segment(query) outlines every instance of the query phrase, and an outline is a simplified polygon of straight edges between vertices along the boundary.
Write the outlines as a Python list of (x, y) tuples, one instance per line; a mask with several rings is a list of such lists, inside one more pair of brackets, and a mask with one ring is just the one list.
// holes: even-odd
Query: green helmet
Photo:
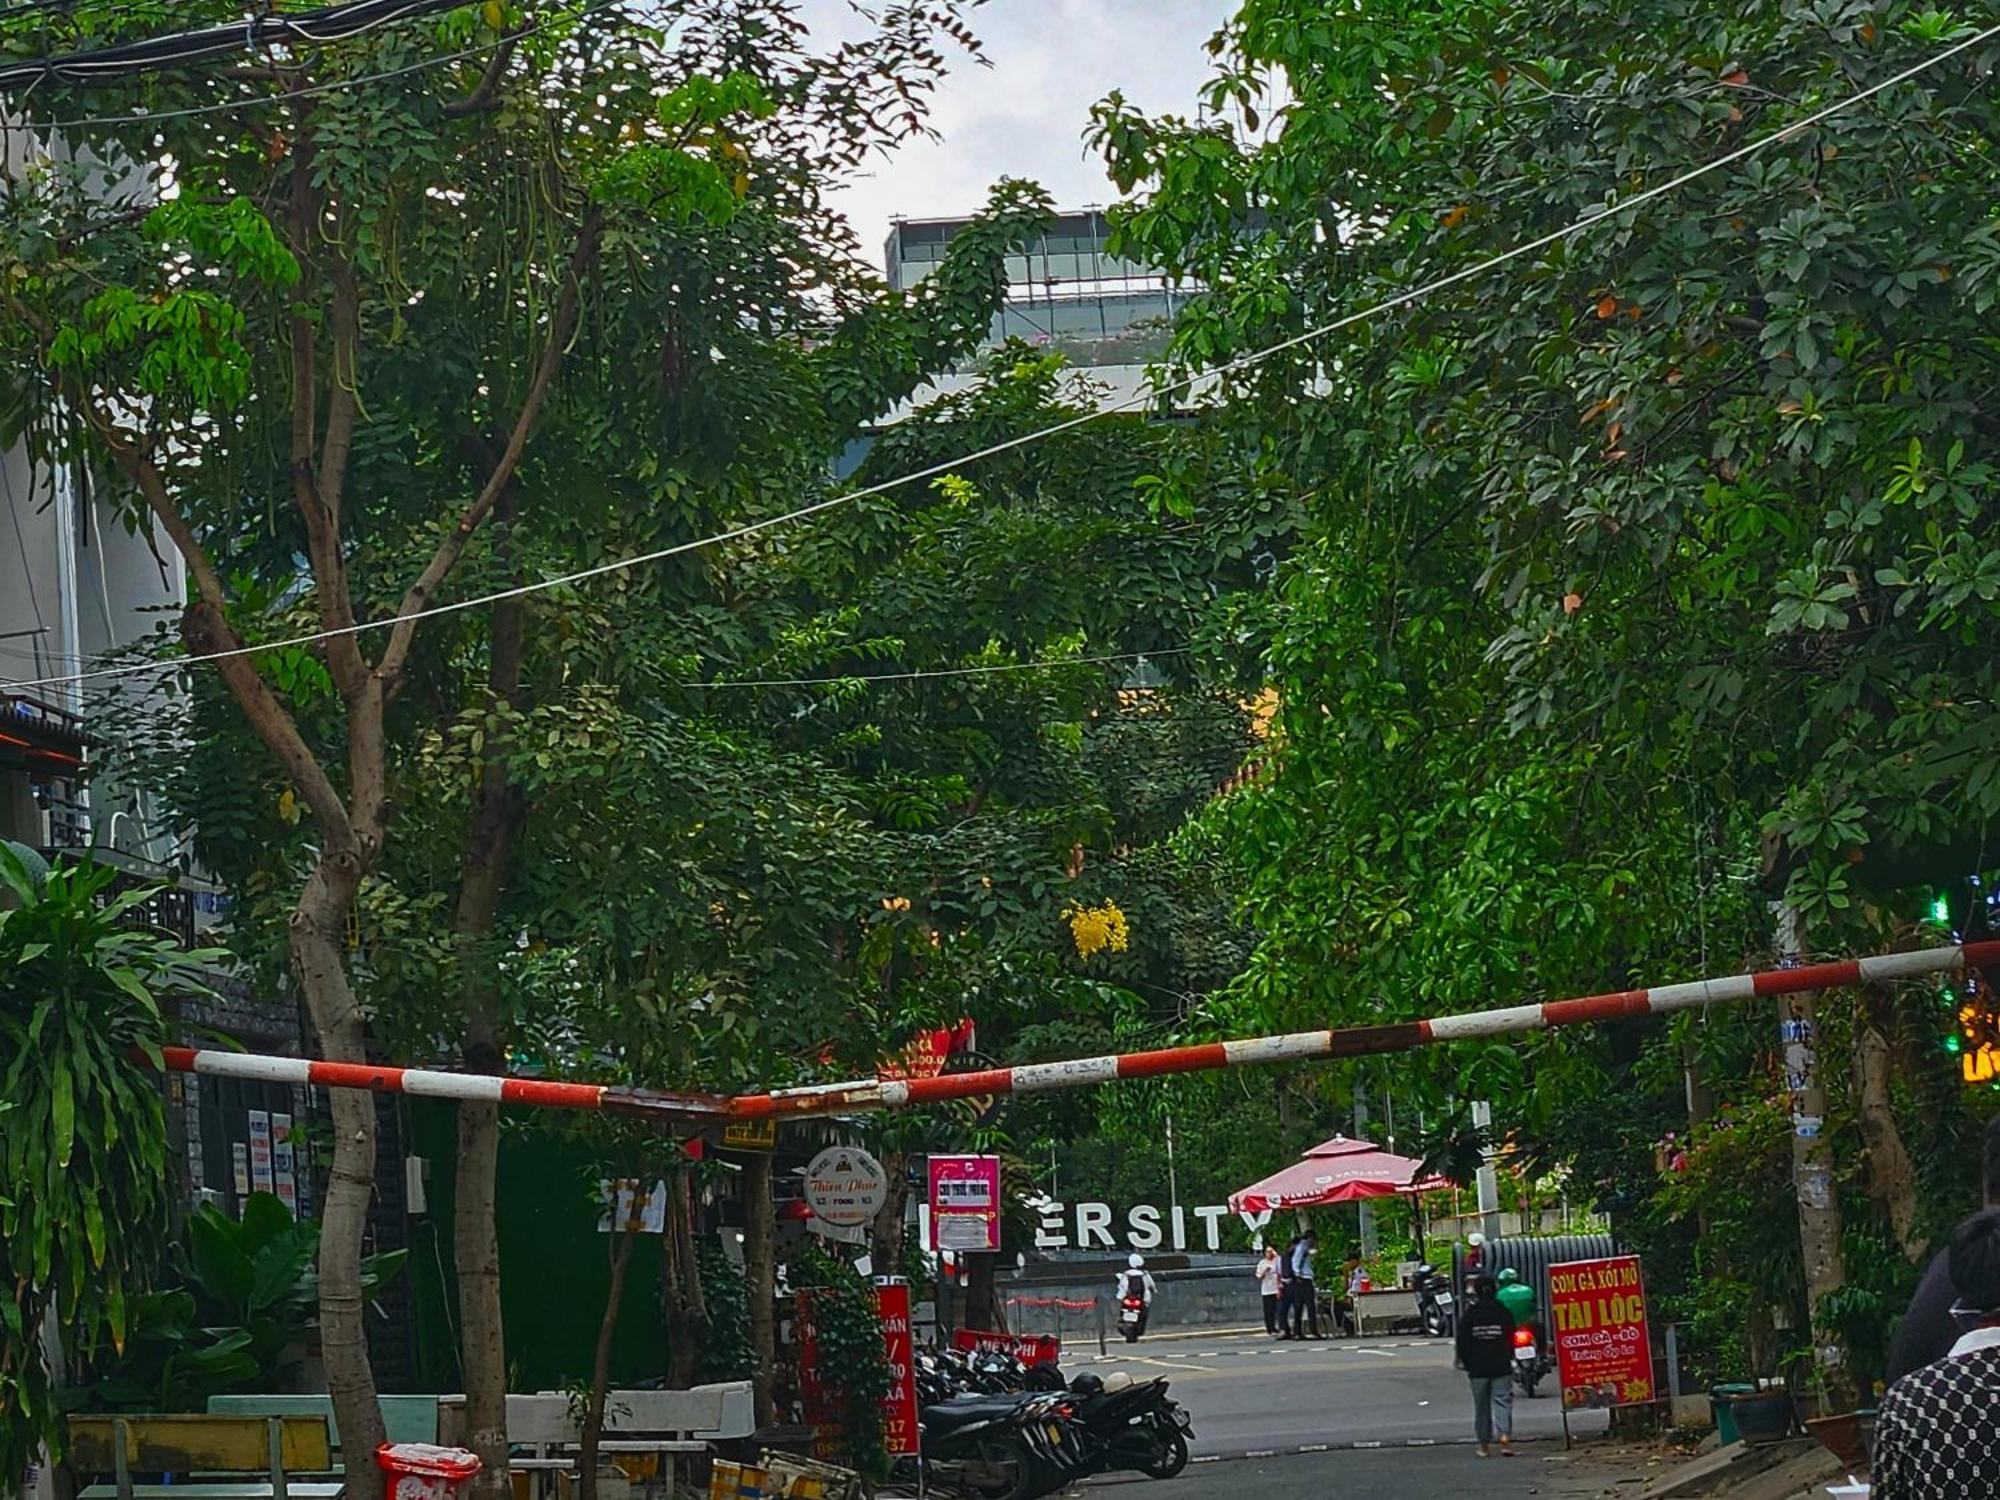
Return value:
[(1512, 1267), (1504, 1267), (1497, 1274), (1497, 1282), (1503, 1286), (1516, 1284), (1520, 1281), (1519, 1273)]

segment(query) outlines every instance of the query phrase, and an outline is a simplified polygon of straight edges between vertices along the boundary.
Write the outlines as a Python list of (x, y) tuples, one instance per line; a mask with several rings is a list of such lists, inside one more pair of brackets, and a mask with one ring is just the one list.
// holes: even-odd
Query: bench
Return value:
[[(329, 1440), (335, 1451), (341, 1447), (330, 1396), (322, 1394), (260, 1394), (211, 1396), (206, 1406), (210, 1415), (260, 1418), (302, 1416), (325, 1419)], [(388, 1443), (436, 1443), (439, 1429), (439, 1398), (433, 1395), (389, 1395), (378, 1397)], [(340, 1457), (336, 1454), (335, 1467), (340, 1465)]]
[(1353, 1297), (1357, 1331), (1364, 1335), (1369, 1332), (1371, 1323), (1379, 1325), (1384, 1332), (1400, 1324), (1415, 1322), (1419, 1318), (1416, 1294), (1411, 1290), (1387, 1289), (1359, 1292)]
[[(604, 1428), (598, 1451), (603, 1456), (647, 1454), (658, 1457), (670, 1485), (674, 1479), (680, 1455), (706, 1454), (711, 1442), (746, 1437), (756, 1430), (750, 1382), (738, 1380), (681, 1390), (613, 1390), (607, 1394)], [(529, 1455), (509, 1460), (516, 1471), (564, 1473), (574, 1468), (574, 1451), (581, 1443), (581, 1420), (569, 1394), (563, 1392), (509, 1393), (506, 1419), (510, 1445), (533, 1450)], [(439, 1441), (462, 1444), (465, 1427), (464, 1396), (438, 1397)]]
[[(319, 1416), (283, 1415), (256, 1417), (201, 1415), (81, 1415), (68, 1418), (70, 1465), (81, 1474), (112, 1474), (113, 1483), (92, 1485), (80, 1491), (76, 1500), (336, 1500), (345, 1493), (345, 1481), (294, 1482), (293, 1473), (327, 1473), (332, 1463), (327, 1421)], [(133, 1472), (191, 1476), (185, 1483), (134, 1484)], [(217, 1480), (214, 1475), (264, 1475), (263, 1480)]]

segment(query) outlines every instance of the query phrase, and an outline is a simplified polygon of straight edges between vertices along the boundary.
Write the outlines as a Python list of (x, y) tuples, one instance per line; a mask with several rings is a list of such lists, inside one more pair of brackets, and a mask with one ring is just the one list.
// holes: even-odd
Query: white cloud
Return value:
[[(927, 217), (975, 211), (996, 177), (1023, 176), (1040, 181), (1065, 209), (1111, 201), (1116, 195), (1099, 161), (1081, 142), (1091, 105), (1115, 88), (1143, 110), (1194, 114), (1197, 88), (1208, 78), (1210, 61), (1202, 46), (1234, 8), (1233, 0), (991, 0), (970, 17), (991, 67), (960, 61), (935, 95), (931, 122), (943, 138), (907, 144), (886, 160), (874, 161), (832, 195), (871, 256), (882, 243), (892, 216)], [(830, 37), (848, 33), (854, 22), (846, 0), (807, 0), (801, 11), (815, 30)]]

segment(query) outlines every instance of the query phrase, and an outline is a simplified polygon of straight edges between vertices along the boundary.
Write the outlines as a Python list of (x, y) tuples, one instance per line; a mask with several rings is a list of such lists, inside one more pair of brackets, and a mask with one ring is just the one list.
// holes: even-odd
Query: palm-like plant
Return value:
[(170, 1202), (165, 1122), (157, 1065), (168, 1028), (162, 1002), (205, 991), (201, 967), (215, 955), (184, 951), (163, 934), (130, 925), (130, 914), (153, 894), (149, 889), (111, 895), (117, 871), (88, 862), (48, 866), (22, 845), (0, 845), (0, 993), (0, 1188), (0, 1476), (18, 1476), (42, 1443), (59, 1452), (62, 1432), (40, 1337), (50, 1310), (78, 1353), (123, 1346), (128, 1330), (128, 1297), (163, 1244)]

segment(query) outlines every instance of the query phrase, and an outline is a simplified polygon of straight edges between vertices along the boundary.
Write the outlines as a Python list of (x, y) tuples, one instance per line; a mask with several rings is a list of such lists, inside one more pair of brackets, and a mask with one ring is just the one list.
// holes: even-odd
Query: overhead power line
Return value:
[(695, 689), (728, 689), (833, 686), (855, 683), (880, 683), (991, 675), (1138, 661), (1191, 654), (1192, 648), (1179, 647), (1084, 657), (1061, 657), (1028, 662), (988, 664), (882, 673), (849, 673), (813, 677), (715, 680), (680, 683), (681, 687)]
[(357, 37), (393, 21), (455, 8), (466, 0), (355, 0), (348, 4), (300, 13), (266, 12), (250, 16), (243, 23), (167, 35), (56, 57), (37, 59), (0, 66), (0, 90), (57, 82), (75, 85), (97, 83), (146, 73), (207, 59), (293, 43), (320, 44)]
[(150, 125), (176, 120), (234, 112), (388, 82), (437, 67), (485, 55), (539, 33), (564, 20), (576, 21), (626, 5), (630, 0), (594, 0), (575, 9), (545, 15), (502, 36), (452, 52), (433, 55), (396, 68), (296, 88), (177, 109), (39, 121), (11, 121), (0, 118), (0, 131), (45, 134), (84, 129)]
[(810, 518), (861, 499), (881, 495), (1072, 431), (1109, 415), (1139, 409), (1210, 379), (1236, 374), (1326, 336), (1412, 304), (1580, 234), (1805, 131), (2000, 35), (2000, 24), (1979, 31), (1878, 82), (1810, 112), (1753, 141), (1547, 233), (1221, 365), (1158, 386), (1146, 385), (1132, 394), (1055, 423), (898, 476), (706, 536), (550, 578), (386, 618), (193, 656), (98, 669), (90, 672), (0, 684), (18, 690), (173, 670), (188, 664), (293, 648), (460, 612), (579, 583), (743, 539)]

